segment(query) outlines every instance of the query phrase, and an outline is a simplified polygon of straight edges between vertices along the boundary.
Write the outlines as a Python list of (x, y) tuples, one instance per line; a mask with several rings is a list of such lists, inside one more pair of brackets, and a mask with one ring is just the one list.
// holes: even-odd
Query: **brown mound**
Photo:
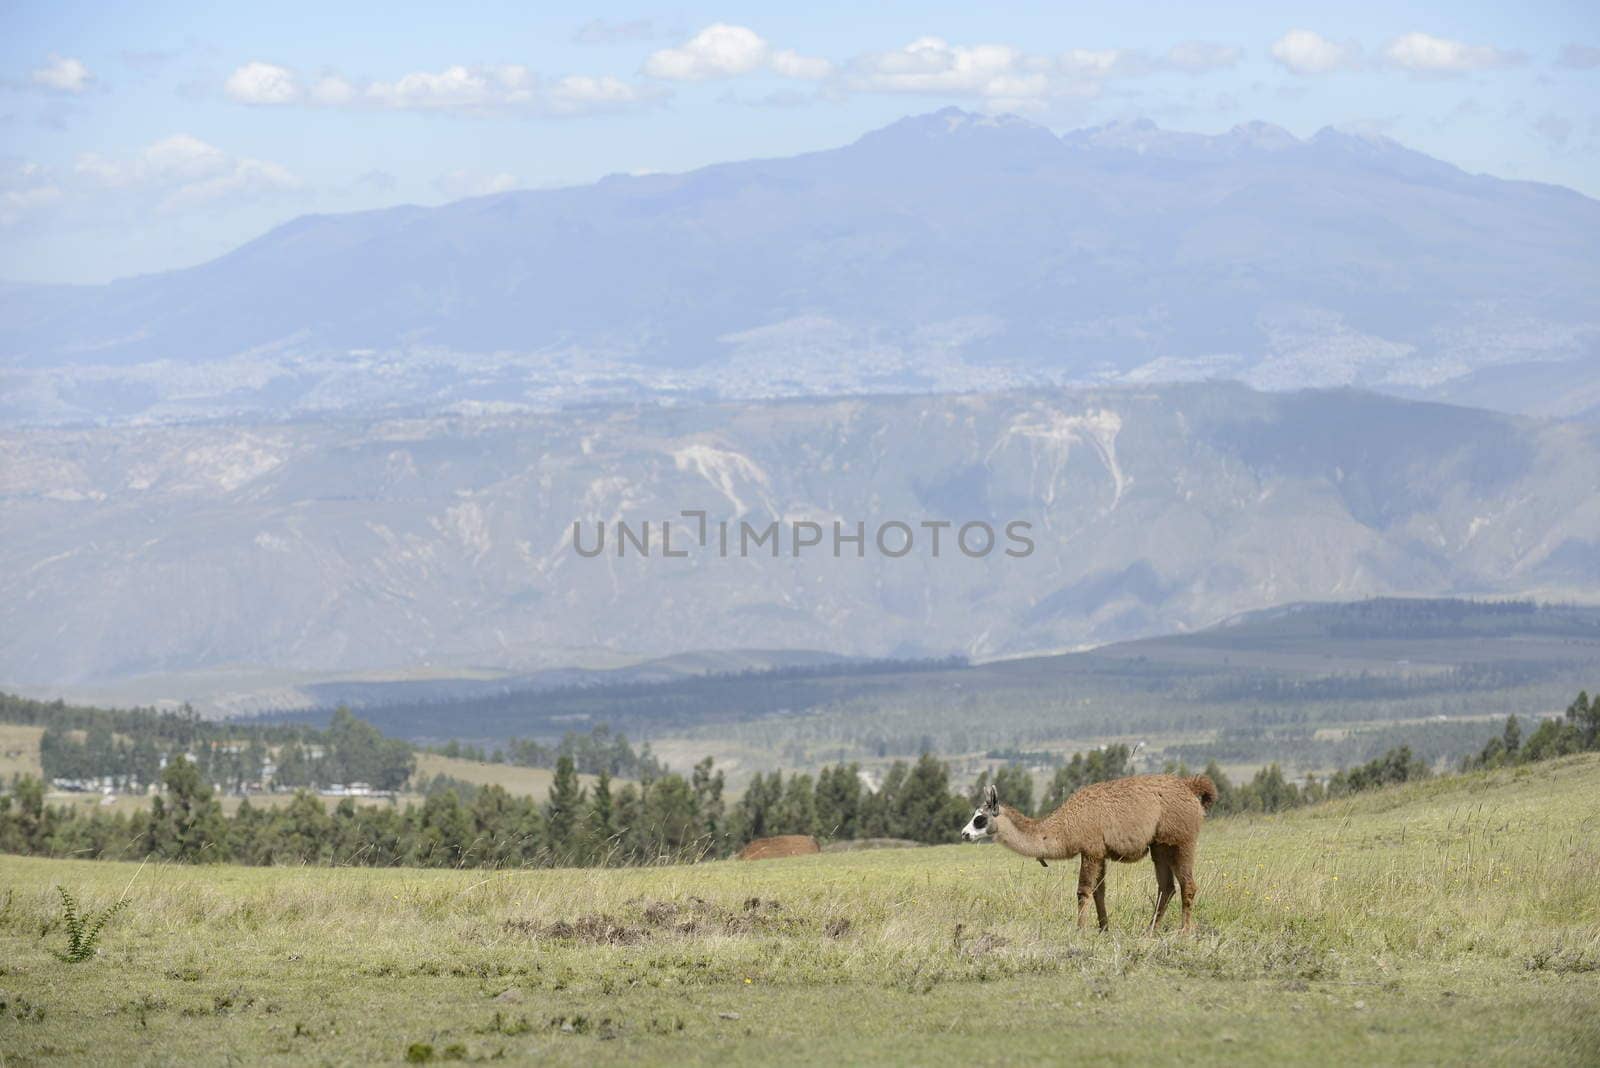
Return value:
[(820, 849), (816, 839), (808, 835), (784, 835), (758, 839), (745, 846), (736, 857), (740, 860), (762, 860), (819, 853)]

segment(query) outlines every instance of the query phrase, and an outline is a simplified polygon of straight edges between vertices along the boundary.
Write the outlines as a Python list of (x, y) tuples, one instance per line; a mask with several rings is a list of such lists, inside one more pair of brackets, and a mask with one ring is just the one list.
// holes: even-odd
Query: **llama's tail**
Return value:
[(1185, 782), (1199, 799), (1205, 812), (1209, 812), (1218, 797), (1218, 793), (1214, 783), (1207, 775), (1196, 775), (1186, 779)]

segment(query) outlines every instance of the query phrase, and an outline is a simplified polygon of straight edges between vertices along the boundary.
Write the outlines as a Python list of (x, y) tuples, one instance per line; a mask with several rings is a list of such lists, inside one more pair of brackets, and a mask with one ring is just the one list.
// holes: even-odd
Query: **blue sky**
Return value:
[(1306, 136), (1329, 124), (1375, 131), (1474, 171), (1562, 184), (1600, 197), (1600, 4), (1571, 2), (1414, 4), (1357, 2), (1303, 5), (1114, 3), (947, 5), (812, 3), (800, 15), (743, 3), (705, 9), (545, 4), (371, 5), (0, 4), (0, 279), (87, 282), (204, 262), (296, 215), (443, 201), (498, 189), (573, 184), (612, 173), (684, 169), (728, 159), (787, 154), (839, 144), (902, 116), (948, 105), (1024, 114), (1057, 130), (1143, 116), (1170, 128), (1214, 132), (1258, 118)]

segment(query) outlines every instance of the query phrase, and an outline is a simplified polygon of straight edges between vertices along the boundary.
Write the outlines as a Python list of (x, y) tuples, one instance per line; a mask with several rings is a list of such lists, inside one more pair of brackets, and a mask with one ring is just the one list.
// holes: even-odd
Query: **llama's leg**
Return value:
[(1176, 882), (1174, 874), (1174, 850), (1170, 846), (1158, 844), (1152, 847), (1151, 853), (1155, 868), (1158, 887), (1158, 894), (1153, 916), (1149, 930), (1153, 933), (1159, 926), (1176, 888)]
[(1085, 854), (1081, 858), (1077, 893), (1078, 897), (1078, 928), (1083, 929), (1088, 928), (1088, 911), (1091, 901), (1096, 895), (1096, 888), (1100, 886), (1103, 875), (1104, 861)]
[(1181, 930), (1188, 931), (1192, 926), (1192, 906), (1196, 891), (1196, 883), (1193, 872), (1196, 849), (1194, 840), (1176, 847), (1176, 873), (1181, 893), (1182, 905), (1182, 919)]
[(1096, 909), (1098, 926), (1102, 932), (1108, 929), (1108, 916), (1105, 901), (1106, 882), (1109, 865), (1103, 863), (1100, 867), (1099, 875), (1094, 890), (1094, 901)]

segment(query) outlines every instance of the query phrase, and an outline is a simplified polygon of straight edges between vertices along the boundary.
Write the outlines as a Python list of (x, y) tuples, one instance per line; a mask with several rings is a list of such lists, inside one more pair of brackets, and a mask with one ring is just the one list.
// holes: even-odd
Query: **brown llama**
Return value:
[(1196, 885), (1193, 873), (1197, 842), (1203, 820), (1218, 795), (1214, 783), (1205, 775), (1182, 777), (1165, 774), (1136, 776), (1092, 784), (1078, 790), (1050, 815), (1036, 820), (999, 801), (996, 786), (988, 786), (984, 800), (962, 832), (963, 840), (974, 841), (992, 836), (1012, 851), (1041, 862), (1081, 857), (1078, 884), (1078, 926), (1086, 928), (1088, 903), (1092, 897), (1101, 931), (1108, 925), (1105, 901), (1105, 864), (1107, 860), (1133, 863), (1150, 853), (1156, 870), (1158, 894), (1149, 932), (1157, 930), (1177, 884), (1182, 892), (1182, 931), (1190, 930)]

